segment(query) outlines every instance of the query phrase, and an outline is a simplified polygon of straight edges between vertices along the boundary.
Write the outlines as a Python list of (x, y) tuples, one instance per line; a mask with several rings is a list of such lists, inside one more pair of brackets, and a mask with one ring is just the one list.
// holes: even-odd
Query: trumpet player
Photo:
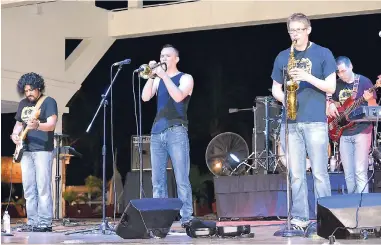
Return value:
[(168, 156), (171, 159), (176, 180), (178, 197), (183, 203), (180, 213), (182, 227), (187, 228), (191, 223), (193, 210), (192, 203), (192, 191), (189, 178), (190, 166), (190, 158), (189, 153), (190, 149), (188, 135), (188, 125), (187, 110), (194, 84), (193, 77), (189, 74), (179, 71), (177, 65), (180, 59), (178, 50), (174, 46), (167, 44), (162, 48), (160, 56), (160, 62), (166, 65), (166, 71), (162, 65), (157, 66), (155, 61), (148, 62), (150, 67), (157, 67), (152, 70), (142, 92), (142, 101), (149, 101), (155, 94), (157, 97), (157, 113), (151, 131), (151, 139), (150, 150), (151, 154), (152, 176), (153, 198), (168, 198), (167, 187), (166, 169), (168, 161)]
[[(286, 88), (290, 80), (297, 82), (299, 87), (296, 93), (297, 104), (295, 102), (296, 116), (295, 120), (288, 119), (284, 112), (281, 129), (281, 140), (282, 148), (285, 149), (285, 119), (288, 123), (288, 160), (292, 196), (291, 223), (293, 229), (304, 230), (309, 224), (309, 214), (308, 191), (306, 177), (306, 153), (310, 160), (314, 182), (315, 201), (318, 197), (331, 196), (330, 182), (327, 168), (328, 158), (328, 130), (326, 112), (326, 94), (335, 92), (336, 82), (335, 76), (336, 66), (334, 56), (330, 50), (310, 41), (309, 36), (312, 30), (309, 18), (301, 13), (295, 13), (288, 18), (287, 23), (288, 32), (293, 43), (293, 51), (289, 48), (280, 52), (275, 60), (271, 77), (273, 81), (272, 90), (272, 95), (286, 107), (285, 94), (282, 85)], [(289, 66), (291, 59), (293, 66)]]

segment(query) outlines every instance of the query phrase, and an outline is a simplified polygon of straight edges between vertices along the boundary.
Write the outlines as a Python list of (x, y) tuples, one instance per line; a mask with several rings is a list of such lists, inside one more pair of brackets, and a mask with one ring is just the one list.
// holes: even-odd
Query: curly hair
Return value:
[(36, 73), (32, 72), (22, 75), (18, 82), (17, 86), (19, 93), (23, 94), (26, 85), (29, 85), (33, 88), (31, 89), (36, 89), (36, 88), (40, 90), (40, 92), (43, 92), (45, 88), (45, 85), (43, 77)]

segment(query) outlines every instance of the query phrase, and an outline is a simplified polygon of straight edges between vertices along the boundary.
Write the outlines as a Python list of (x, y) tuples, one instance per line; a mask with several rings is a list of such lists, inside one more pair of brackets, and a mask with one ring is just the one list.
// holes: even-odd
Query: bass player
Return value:
[[(373, 126), (371, 122), (360, 122), (351, 127), (344, 130), (339, 140), (340, 155), (344, 171), (347, 189), (348, 193), (369, 193), (368, 178), (368, 168), (369, 152), (371, 144), (372, 132)], [(353, 72), (353, 66), (351, 60), (347, 57), (341, 56), (336, 59), (337, 70), (336, 72), (339, 78), (337, 81), (336, 90), (329, 102), (328, 113), (330, 117), (337, 117), (339, 114), (337, 108), (343, 105), (346, 100), (352, 96), (355, 100), (363, 96), (365, 101), (362, 105), (369, 106), (377, 106), (376, 97), (376, 92), (371, 93), (368, 91), (373, 85), (371, 81), (367, 77)]]
[[(16, 121), (11, 138), (18, 148), (21, 146), (23, 149), (21, 159), (22, 183), (23, 184), (24, 196), (26, 200), (27, 224), (22, 226), (17, 230), (27, 232), (52, 232), (52, 226), (53, 206), (51, 186), (52, 166), (54, 142), (54, 132), (56, 125), (58, 112), (56, 100), (47, 96), (43, 96), (43, 92), (45, 87), (44, 79), (39, 75), (33, 72), (22, 75), (18, 82), (17, 86), (20, 93), (25, 95), (24, 99), (20, 101), (17, 112), (15, 117)], [(20, 133), (28, 131), (25, 140), (20, 137)], [(39, 108), (38, 117), (36, 114)]]

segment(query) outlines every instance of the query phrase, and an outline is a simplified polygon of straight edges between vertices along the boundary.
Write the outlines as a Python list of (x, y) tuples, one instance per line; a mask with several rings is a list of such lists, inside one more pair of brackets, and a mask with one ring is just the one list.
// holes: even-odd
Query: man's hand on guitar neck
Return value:
[(373, 93), (371, 93), (367, 90), (365, 91), (364, 92), (363, 96), (365, 100), (366, 101), (368, 102), (372, 97), (373, 99)]

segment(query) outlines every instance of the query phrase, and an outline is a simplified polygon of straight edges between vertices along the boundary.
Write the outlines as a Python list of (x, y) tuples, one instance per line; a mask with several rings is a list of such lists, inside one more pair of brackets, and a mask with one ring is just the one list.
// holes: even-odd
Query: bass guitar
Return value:
[[(24, 145), (24, 141), (29, 130), (28, 128), (25, 128), (20, 134), (19, 136), (20, 140), (19, 144), (16, 144), (16, 148), (14, 153), (13, 156), (13, 160), (15, 163), (19, 163), (21, 161), (23, 153), (24, 153), (25, 149)], [(36, 120), (39, 118), (41, 111), (41, 109), (40, 109), (36, 111), (31, 118), (32, 120)]]
[[(343, 104), (343, 105), (338, 108), (339, 116), (335, 117), (328, 117), (328, 127), (329, 135), (330, 139), (334, 142), (338, 142), (344, 130), (352, 127), (356, 124), (355, 123), (348, 120), (348, 115), (354, 110), (360, 106), (365, 100), (363, 96), (355, 100), (351, 95)], [(377, 78), (379, 78), (376, 82), (376, 83), (373, 87), (369, 89), (369, 92), (374, 92), (377, 88), (381, 87), (381, 75)]]
[[(25, 150), (24, 145), (24, 141), (29, 130), (28, 128), (25, 128), (20, 134), (19, 136), (20, 140), (19, 144), (16, 144), (16, 148), (14, 153), (13, 156), (13, 160), (15, 163), (19, 163), (21, 161), (22, 157), (23, 154)], [(42, 104), (47, 97), (48, 96), (42, 96), (40, 97), (35, 106), (31, 116), (30, 117), (31, 120), (36, 120), (39, 118), (41, 111), (40, 107), (41, 107)]]

